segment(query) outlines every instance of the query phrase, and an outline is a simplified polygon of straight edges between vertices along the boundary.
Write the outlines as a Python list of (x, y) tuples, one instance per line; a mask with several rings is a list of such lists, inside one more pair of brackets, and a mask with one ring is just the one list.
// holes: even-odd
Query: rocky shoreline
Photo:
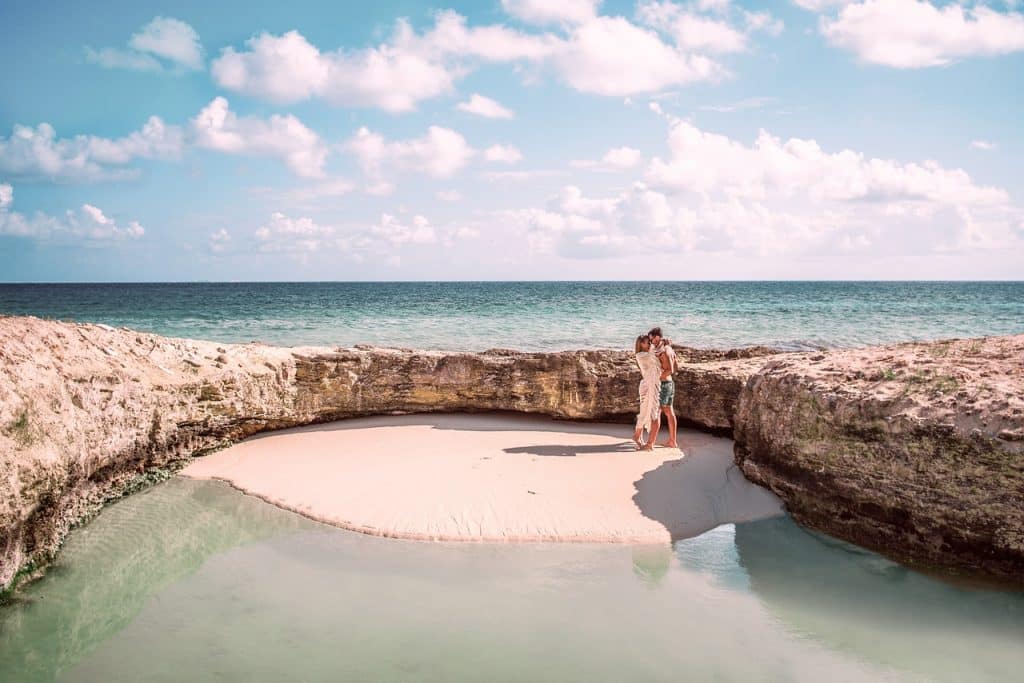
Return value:
[[(628, 353), (607, 351), (446, 353), (374, 348), (272, 347), (259, 344), (231, 345), (176, 339), (105, 326), (54, 322), (28, 317), (0, 317), (0, 587), (10, 587), (17, 577), (46, 565), (68, 532), (103, 504), (200, 454), (262, 431), (353, 417), (396, 413), (514, 411), (574, 420), (631, 421), (639, 374)], [(682, 348), (675, 406), (684, 424), (735, 436), (737, 462), (747, 477), (777, 493), (798, 522), (906, 561), (1024, 585), (1024, 335), (801, 354), (775, 354), (769, 349), (709, 351)]]
[(735, 458), (747, 478), (779, 494), (797, 522), (923, 568), (941, 568), (971, 577), (987, 577), (1024, 585), (1024, 335), (847, 350), (774, 359), (748, 381), (736, 409)]

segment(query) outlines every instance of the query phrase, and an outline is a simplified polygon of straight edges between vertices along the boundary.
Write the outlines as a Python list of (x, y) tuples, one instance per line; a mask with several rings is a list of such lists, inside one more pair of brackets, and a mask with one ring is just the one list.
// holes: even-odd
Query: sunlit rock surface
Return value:
[(798, 522), (910, 563), (1024, 582), (1024, 336), (909, 344), (786, 356), (773, 359), (746, 384), (736, 415), (736, 457), (746, 477), (778, 493)]
[[(72, 525), (89, 518), (105, 501), (145, 484), (158, 470), (174, 468), (192, 456), (266, 430), (353, 417), (388, 413), (514, 411), (578, 420), (632, 421), (640, 372), (626, 351), (444, 353), (362, 347), (343, 349), (232, 345), (168, 338), (105, 326), (54, 322), (27, 317), (0, 317), (0, 586), (8, 586), (17, 573), (46, 564)], [(798, 521), (900, 558), (1020, 580), (1024, 570), (1022, 540), (1024, 497), (1023, 336), (810, 354), (773, 356), (769, 350), (703, 351), (679, 349), (683, 364), (677, 376), (676, 408), (683, 423), (737, 437), (737, 459), (747, 476), (779, 493)]]

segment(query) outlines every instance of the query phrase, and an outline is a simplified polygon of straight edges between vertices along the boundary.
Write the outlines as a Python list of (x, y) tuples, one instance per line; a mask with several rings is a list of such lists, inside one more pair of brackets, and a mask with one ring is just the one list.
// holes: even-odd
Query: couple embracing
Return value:
[[(635, 343), (636, 360), (642, 375), (639, 389), (640, 399), (640, 409), (637, 419), (633, 439), (638, 450), (653, 450), (660, 429), (661, 415), (665, 414), (669, 433), (668, 441), (663, 446), (677, 448), (677, 422), (673, 407), (675, 389), (673, 374), (677, 368), (675, 353), (669, 339), (664, 338), (660, 327), (655, 327), (646, 334), (638, 336)], [(645, 428), (649, 431), (646, 443), (642, 438)]]

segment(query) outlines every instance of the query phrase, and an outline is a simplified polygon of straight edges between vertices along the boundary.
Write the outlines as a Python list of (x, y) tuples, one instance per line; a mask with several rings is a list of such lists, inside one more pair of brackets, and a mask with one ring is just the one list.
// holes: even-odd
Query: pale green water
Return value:
[(319, 525), (214, 483), (175, 479), (106, 509), (97, 520), (72, 534), (54, 570), (0, 611), (0, 681), (28, 681), (671, 681), (871, 681), (875, 680), (1012, 681), (1024, 670), (1024, 595), (953, 587), (909, 571), (870, 553), (803, 531), (786, 518), (720, 528), (670, 549), (560, 544), (509, 546), (412, 543), (366, 537)]

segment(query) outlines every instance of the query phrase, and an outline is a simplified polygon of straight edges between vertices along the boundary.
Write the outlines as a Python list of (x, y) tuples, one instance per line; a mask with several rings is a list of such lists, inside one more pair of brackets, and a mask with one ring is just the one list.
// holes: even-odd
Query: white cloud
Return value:
[(691, 4), (699, 11), (720, 14), (726, 14), (731, 8), (731, 0), (697, 0)]
[(565, 171), (556, 169), (537, 169), (533, 170), (522, 170), (488, 171), (481, 174), (481, 177), (485, 180), (492, 183), (514, 183), (527, 182), (532, 180), (557, 177), (565, 175)]
[(798, 206), (788, 208), (761, 201), (735, 197), (694, 199), (659, 192), (639, 183), (626, 192), (606, 198), (589, 198), (576, 187), (567, 187), (545, 207), (503, 212), (498, 218), (521, 232), (532, 253), (553, 254), (568, 258), (614, 258), (623, 256), (695, 251), (794, 256), (811, 252), (879, 249), (892, 250), (901, 242), (926, 252), (959, 251), (966, 249), (996, 249), (1022, 244), (1019, 212), (958, 207), (941, 209), (939, 213), (923, 211), (896, 204), (840, 209), (825, 205), (809, 209)]
[(845, 235), (840, 239), (839, 248), (845, 251), (857, 251), (866, 249), (871, 246), (872, 242), (866, 235), (862, 234), (856, 235)]
[(782, 34), (784, 30), (784, 23), (766, 11), (756, 12), (749, 12), (744, 10), (741, 15), (743, 23), (748, 33), (755, 31), (762, 31), (776, 37)]
[(777, 36), (783, 31), (783, 23), (767, 12), (751, 12), (734, 8), (727, 2), (685, 6), (673, 2), (648, 0), (638, 4), (637, 15), (640, 22), (658, 30), (671, 37), (677, 48), (689, 51), (713, 53), (731, 53), (749, 50), (749, 37), (752, 32), (761, 31)]
[(647, 183), (635, 183), (629, 190), (608, 196), (590, 196), (575, 186), (566, 187), (546, 205), (506, 212), (498, 216), (520, 230), (532, 252), (556, 254), (566, 258), (604, 258), (662, 252), (689, 251), (787, 255), (862, 252), (905, 250), (927, 253), (1012, 248), (1024, 243), (1024, 211), (1013, 205), (1004, 189), (976, 184), (964, 170), (945, 168), (933, 161), (909, 162), (870, 158), (850, 150), (828, 153), (812, 140), (793, 138), (785, 142), (762, 131), (751, 146), (701, 129), (669, 115), (669, 159), (654, 158), (647, 167)]
[(132, 132), (126, 137), (112, 140), (93, 136), (88, 137), (88, 151), (92, 159), (104, 164), (126, 164), (137, 158), (162, 159), (176, 159), (180, 157), (184, 144), (184, 136), (180, 127), (166, 124), (158, 116), (151, 116), (139, 131)]
[(222, 253), (228, 248), (231, 237), (229, 232), (226, 229), (222, 228), (210, 234), (208, 245), (211, 252), (218, 253)]
[(383, 136), (363, 126), (346, 144), (346, 148), (354, 154), (367, 175), (378, 178), (394, 170), (424, 173), (437, 178), (446, 178), (452, 176), (466, 165), (475, 153), (463, 136), (454, 130), (432, 125), (423, 137), (405, 140), (387, 141)]
[(975, 140), (970, 143), (970, 148), (985, 151), (991, 151), (996, 149), (997, 145), (991, 142), (983, 140)]
[(15, 125), (9, 138), (0, 138), (0, 172), (10, 177), (29, 180), (67, 180), (90, 181), (131, 177), (135, 173), (128, 169), (118, 168), (138, 158), (161, 159), (175, 159), (180, 156), (184, 143), (184, 135), (179, 127), (165, 124), (159, 117), (152, 116), (141, 129), (121, 138), (113, 139), (82, 135), (71, 138), (58, 138), (53, 127), (45, 122), (35, 127)]
[(687, 208), (672, 205), (666, 195), (653, 191), (640, 182), (617, 196), (604, 199), (586, 198), (578, 187), (568, 185), (542, 209), (537, 208), (508, 212), (505, 217), (524, 230), (531, 251), (538, 253), (553, 253), (572, 258), (600, 258), (642, 253), (685, 251), (693, 249), (696, 243), (696, 214)]
[(495, 63), (518, 62), (539, 62), (550, 57), (561, 48), (563, 41), (550, 33), (532, 34), (509, 28), (500, 24), (470, 27), (465, 17), (447, 9), (436, 14), (434, 27), (421, 36), (416, 34), (406, 21), (399, 21), (393, 42), (395, 49), (416, 54), (451, 65), (453, 71), (467, 73), (465, 60), (472, 59)]
[(211, 63), (211, 75), (217, 84), (230, 90), (269, 99), (276, 102), (286, 103), (305, 99), (321, 92), (326, 84), (330, 67), (329, 62), (321, 57), (320, 51), (295, 30), (278, 37), (265, 33), (247, 40), (248, 52), (236, 52), (231, 46), (222, 50), (221, 56)]
[(334, 227), (320, 225), (308, 217), (292, 218), (281, 212), (274, 212), (268, 222), (256, 230), (254, 235), (260, 251), (273, 252), (311, 253), (320, 250), (326, 239), (331, 237), (337, 232)]
[(751, 147), (722, 135), (706, 132), (685, 121), (673, 120), (670, 127), (668, 160), (653, 158), (647, 173), (648, 181), (655, 186), (710, 195), (718, 194), (758, 199), (773, 195), (792, 197), (798, 195), (820, 200), (926, 201), (942, 204), (1001, 204), (1009, 201), (1004, 189), (976, 185), (962, 169), (947, 169), (932, 161), (903, 163), (892, 160), (869, 158), (850, 149), (828, 154), (813, 140), (794, 138), (784, 142), (762, 130)]
[(155, 55), (190, 69), (197, 70), (203, 68), (202, 49), (198, 34), (189, 24), (173, 18), (156, 17), (139, 32), (132, 36), (129, 45), (137, 51)]
[(580, 91), (613, 96), (656, 91), (666, 87), (695, 81), (716, 79), (724, 75), (725, 70), (704, 55), (688, 53), (661, 40), (657, 34), (620, 17), (595, 16), (564, 28), (567, 34), (563, 37), (550, 34), (527, 34), (500, 26), (468, 27), (465, 18), (452, 12), (444, 12), (439, 15), (434, 29), (419, 39), (409, 32), (403, 44), (409, 49), (449, 57), (470, 57), (493, 62), (510, 62), (521, 61), (553, 67), (556, 73), (572, 87)]
[(279, 158), (297, 175), (314, 178), (321, 177), (328, 150), (317, 134), (292, 115), (274, 115), (266, 119), (238, 116), (232, 112), (226, 99), (218, 96), (193, 118), (187, 131), (152, 115), (141, 129), (124, 137), (113, 139), (82, 135), (71, 138), (58, 138), (52, 126), (44, 122), (35, 127), (15, 125), (10, 138), (0, 138), (0, 173), (16, 179), (60, 181), (93, 181), (135, 178), (138, 170), (124, 167), (138, 159), (177, 160), (188, 146), (195, 146), (231, 154), (241, 154)]
[(392, 246), (398, 247), (408, 244), (420, 245), (436, 243), (437, 235), (434, 229), (426, 218), (420, 215), (415, 215), (410, 223), (404, 223), (398, 218), (393, 215), (384, 213), (381, 217), (380, 221), (370, 228), (370, 234), (375, 237), (384, 240)]
[(571, 165), (575, 167), (603, 171), (618, 171), (631, 169), (639, 164), (642, 158), (641, 152), (636, 149), (626, 146), (609, 149), (599, 161), (588, 160), (572, 161)]
[(559, 0), (555, 2), (548, 0), (502, 0), (501, 4), (505, 12), (525, 22), (535, 24), (566, 23), (582, 23), (595, 17), (602, 0)]
[(672, 37), (677, 47), (682, 49), (723, 53), (744, 51), (747, 47), (746, 35), (721, 18), (704, 16), (672, 2), (641, 2), (637, 9), (638, 18), (643, 23), (664, 32)]
[(8, 184), (0, 184), (0, 234), (41, 240), (105, 242), (141, 238), (145, 233), (144, 228), (135, 220), (123, 226), (96, 206), (86, 203), (77, 210), (68, 210), (61, 216), (52, 216), (39, 211), (31, 216), (9, 210), (13, 204), (13, 187)]
[(411, 111), (421, 101), (452, 90), (453, 76), (443, 65), (432, 62), (419, 55), (387, 45), (350, 52), (342, 50), (323, 54), (295, 30), (279, 36), (264, 33), (247, 41), (248, 51), (238, 52), (228, 46), (212, 64), (211, 72), (218, 85), (231, 90), (281, 103), (287, 103), (320, 96), (337, 105), (373, 107), (395, 112)]
[(626, 169), (636, 166), (641, 160), (641, 154), (639, 150), (624, 146), (610, 149), (602, 158), (602, 163), (614, 168)]
[(917, 68), (939, 66), (967, 57), (1000, 55), (1024, 50), (1024, 15), (1016, 12), (999, 12), (983, 5), (968, 7), (953, 3), (938, 7), (925, 0), (868, 0), (844, 5), (834, 19), (822, 19), (822, 32), (834, 45), (850, 50), (862, 61), (899, 68)]
[(274, 157), (280, 159), (297, 175), (314, 178), (322, 176), (327, 154), (327, 148), (317, 134), (292, 115), (273, 115), (268, 119), (253, 117), (240, 117), (230, 110), (228, 101), (222, 97), (216, 97), (191, 120), (191, 127), (197, 146), (226, 153)]
[(573, 29), (566, 47), (553, 57), (556, 69), (570, 86), (580, 91), (609, 96), (620, 96), (657, 91), (669, 87), (698, 81), (720, 79), (727, 73), (722, 66), (703, 55), (686, 53), (664, 42), (652, 31), (639, 27), (620, 17), (601, 17)]
[(510, 145), (493, 145), (484, 150), (484, 157), (486, 161), (500, 163), (517, 163), (523, 159), (523, 156), (519, 149)]
[(455, 190), (446, 190), (444, 191), (437, 191), (436, 196), (439, 200), (447, 202), (459, 202), (463, 197), (461, 193)]
[(86, 46), (86, 56), (88, 60), (106, 68), (120, 68), (143, 71), (154, 71), (163, 70), (166, 64), (178, 71), (185, 70), (201, 70), (203, 66), (203, 50), (197, 33), (190, 25), (180, 20), (157, 16), (129, 39), (128, 48), (102, 48), (98, 50)]
[(454, 81), (469, 72), (468, 66), (458, 62), (469, 58), (495, 62), (543, 59), (556, 47), (557, 40), (547, 35), (530, 35), (501, 26), (468, 27), (465, 17), (450, 11), (443, 11), (436, 14), (434, 27), (422, 35), (416, 34), (406, 20), (398, 20), (391, 42), (364, 49), (322, 52), (295, 30), (279, 36), (265, 33), (248, 40), (244, 52), (226, 48), (212, 64), (211, 71), (216, 83), (227, 89), (284, 103), (320, 96), (337, 105), (373, 107), (395, 112), (413, 111), (419, 102), (451, 91)]
[(473, 239), (480, 237), (481, 232), (478, 228), (470, 226), (460, 226), (450, 231), (448, 237), (448, 242), (451, 243)]
[(793, 0), (794, 4), (798, 5), (804, 9), (812, 11), (821, 11), (832, 7), (845, 5), (850, 3), (853, 0)]
[[(597, 3), (576, 1), (559, 3), (523, 2), (507, 3), (507, 8), (520, 18), (531, 17), (527, 23), (556, 23), (555, 32), (523, 31), (500, 24), (470, 26), (465, 16), (449, 10), (436, 12), (433, 26), (418, 34), (405, 19), (398, 20), (389, 40), (376, 46), (353, 50), (322, 51), (295, 30), (280, 36), (264, 33), (249, 40), (243, 50), (227, 47), (211, 65), (211, 74), (222, 88), (284, 103), (319, 97), (339, 105), (374, 107), (395, 112), (413, 111), (420, 102), (451, 91), (455, 83), (483, 63), (512, 63), (527, 69), (524, 78), (535, 79), (542, 70), (550, 69), (573, 88), (584, 92), (613, 96), (656, 92), (668, 87), (726, 77), (727, 69), (707, 55), (745, 50), (753, 31), (779, 33), (782, 24), (765, 12), (755, 13), (733, 8), (727, 3), (699, 3), (690, 9), (666, 2), (644, 2), (639, 15), (653, 27), (643, 27), (623, 17), (596, 16)], [(510, 111), (477, 95), (459, 106), (460, 110), (506, 118)], [(699, 12), (715, 12), (712, 17)]]
[[(342, 254), (359, 261), (369, 254), (384, 257), (394, 256), (396, 250), (406, 247), (422, 248), (437, 244), (451, 245), (454, 238), (468, 239), (478, 234), (474, 230), (457, 228), (437, 229), (424, 215), (414, 214), (410, 219), (391, 213), (382, 213), (376, 222), (345, 225), (325, 225), (309, 217), (292, 217), (282, 212), (274, 212), (268, 221), (252, 234), (258, 251), (289, 254), (303, 261), (318, 253)], [(211, 246), (221, 247), (231, 239), (229, 234), (220, 238), (215, 232), (211, 237)]]
[(484, 96), (474, 93), (468, 101), (459, 103), (455, 106), (458, 110), (473, 114), (487, 118), (502, 119), (510, 119), (514, 118), (514, 113), (494, 100)]
[(392, 183), (384, 182), (379, 182), (365, 186), (364, 190), (367, 194), (380, 197), (389, 196), (394, 193), (396, 188)]

